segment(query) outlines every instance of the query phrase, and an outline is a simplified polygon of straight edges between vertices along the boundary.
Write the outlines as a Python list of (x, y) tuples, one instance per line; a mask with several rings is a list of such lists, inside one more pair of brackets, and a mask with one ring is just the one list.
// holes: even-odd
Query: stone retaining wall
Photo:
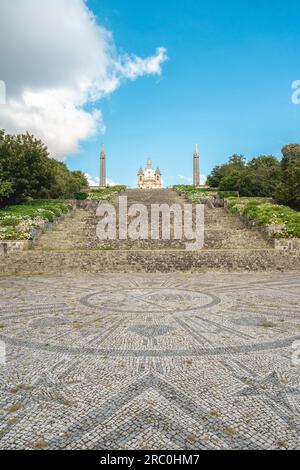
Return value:
[(21, 240), (19, 241), (0, 241), (0, 256), (3, 256), (15, 251), (23, 251), (29, 249), (32, 245), (32, 240)]
[(288, 252), (294, 254), (300, 253), (300, 238), (297, 238), (293, 239), (274, 239), (274, 248), (278, 250), (280, 250), (284, 252)]
[[(245, 216), (241, 214), (237, 214), (237, 218), (238, 216), (246, 226), (252, 229), (259, 231), (265, 235), (270, 241), (275, 249), (278, 250), (290, 253), (300, 253), (300, 238), (285, 239), (283, 238), (274, 238), (275, 234), (280, 232), (284, 226), (279, 224), (269, 225), (259, 225), (253, 220), (248, 220)], [(226, 205), (226, 200), (224, 208), (230, 213)]]
[(42, 234), (50, 228), (60, 223), (65, 217), (71, 215), (76, 208), (76, 202), (70, 201), (73, 205), (73, 209), (68, 212), (67, 214), (63, 214), (55, 219), (53, 222), (46, 222), (41, 226), (32, 230), (30, 235), (31, 239), (29, 240), (6, 240), (0, 241), (0, 256), (4, 256), (9, 254), (13, 252), (18, 252), (30, 249), (33, 245), (39, 238)]
[(76, 205), (79, 209), (80, 208), (88, 210), (96, 210), (98, 207), (100, 202), (110, 202), (112, 201), (107, 201), (95, 200), (97, 199), (91, 200), (86, 199), (84, 200), (78, 200), (76, 201)]

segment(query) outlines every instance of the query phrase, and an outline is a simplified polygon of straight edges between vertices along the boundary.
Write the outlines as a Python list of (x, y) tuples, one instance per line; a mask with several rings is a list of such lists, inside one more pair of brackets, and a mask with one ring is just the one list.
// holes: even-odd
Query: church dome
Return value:
[(138, 173), (138, 186), (139, 188), (148, 189), (161, 188), (162, 184), (161, 179), (161, 173), (158, 167), (155, 171), (152, 164), (152, 162), (150, 159), (148, 159), (146, 165), (145, 169), (140, 169)]
[(145, 178), (148, 179), (153, 179), (155, 176), (155, 171), (152, 169), (147, 168), (145, 171)]
[(153, 169), (152, 164), (152, 163), (151, 159), (148, 159), (147, 162), (146, 169)]

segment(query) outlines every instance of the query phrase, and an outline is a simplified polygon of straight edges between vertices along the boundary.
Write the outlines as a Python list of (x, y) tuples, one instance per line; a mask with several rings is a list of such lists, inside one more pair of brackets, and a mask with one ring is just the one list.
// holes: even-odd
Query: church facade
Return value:
[(158, 166), (156, 170), (153, 169), (152, 162), (151, 160), (148, 160), (145, 168), (143, 169), (141, 168), (138, 173), (137, 178), (137, 184), (138, 188), (143, 189), (158, 189), (162, 187), (162, 181), (160, 169), (159, 170)]
[[(141, 168), (140, 169), (137, 176), (137, 187), (141, 189), (159, 189), (163, 187), (162, 175), (158, 166), (155, 171), (152, 165), (152, 161), (149, 159), (147, 162), (145, 169)], [(99, 187), (104, 189), (107, 185), (106, 174), (106, 159), (105, 148), (103, 144), (101, 145), (100, 166), (100, 170)], [(193, 158), (193, 184), (196, 188), (200, 186), (200, 179), (199, 156), (198, 145), (195, 145), (194, 153)]]

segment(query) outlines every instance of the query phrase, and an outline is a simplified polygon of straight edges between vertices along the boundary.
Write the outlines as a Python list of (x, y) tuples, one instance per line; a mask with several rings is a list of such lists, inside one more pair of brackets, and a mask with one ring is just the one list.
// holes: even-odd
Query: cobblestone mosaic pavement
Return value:
[(0, 364), (1, 405), (0, 448), (7, 449), (253, 449), (300, 448), (300, 367), (292, 363), (293, 343), (300, 340), (300, 275), (294, 274), (210, 274), (131, 275), (69, 275), (63, 276), (9, 277), (0, 279), (0, 339), (6, 348), (6, 364)]

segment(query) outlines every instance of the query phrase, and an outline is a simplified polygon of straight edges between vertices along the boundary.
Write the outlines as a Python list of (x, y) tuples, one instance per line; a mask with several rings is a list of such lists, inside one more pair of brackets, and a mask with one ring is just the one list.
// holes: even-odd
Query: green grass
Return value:
[(186, 195), (190, 194), (199, 193), (203, 193), (212, 192), (216, 193), (218, 192), (218, 188), (202, 187), (197, 187), (190, 185), (174, 185), (173, 188), (176, 191)]
[(115, 248), (109, 245), (101, 245), (97, 246), (98, 251), (99, 250), (106, 251), (110, 251), (115, 250)]
[(196, 202), (201, 199), (212, 196), (212, 195), (217, 196), (222, 199), (233, 197), (238, 197), (239, 193), (236, 191), (221, 191), (217, 188), (203, 187), (199, 187), (183, 185), (176, 185), (172, 188), (181, 195), (187, 196), (192, 202)]
[(0, 226), (3, 227), (16, 227), (18, 224), (19, 226), (20, 219), (21, 218), (17, 217), (8, 216), (0, 220)]
[(232, 197), (239, 197), (239, 193), (236, 191), (218, 191), (218, 196), (222, 199), (226, 199)]
[(269, 328), (274, 328), (278, 326), (278, 325), (274, 323), (269, 321), (266, 321), (259, 324), (260, 327)]
[(17, 403), (16, 403), (9, 407), (8, 411), (7, 409), (8, 413), (15, 413), (21, 409), (22, 408), (21, 404)]
[(35, 200), (29, 203), (20, 204), (16, 205), (12, 205), (0, 210), (0, 240), (22, 240), (31, 239), (33, 229), (43, 225), (47, 222), (52, 222), (61, 215), (67, 213), (71, 210), (72, 206), (61, 200)]
[(273, 234), (275, 238), (300, 238), (300, 213), (286, 206), (267, 202), (265, 198), (230, 198), (227, 206), (230, 212), (232, 213), (244, 215), (248, 220), (256, 222), (258, 226), (275, 225), (282, 225), (282, 229), (277, 233)]
[(1, 229), (0, 227), (0, 241), (9, 241), (24, 240), (28, 240), (32, 239), (31, 231), (27, 230), (6, 229)]
[(119, 186), (115, 186), (104, 188), (95, 189), (90, 191), (87, 196), (87, 199), (92, 200), (110, 200), (114, 197), (120, 192), (125, 190), (127, 186), (117, 185)]
[(200, 200), (211, 197), (212, 193), (217, 194), (218, 190), (218, 189), (213, 188), (199, 187), (183, 185), (177, 185), (173, 186), (173, 188), (179, 195), (183, 195), (187, 197), (191, 202), (195, 203), (200, 202)]

